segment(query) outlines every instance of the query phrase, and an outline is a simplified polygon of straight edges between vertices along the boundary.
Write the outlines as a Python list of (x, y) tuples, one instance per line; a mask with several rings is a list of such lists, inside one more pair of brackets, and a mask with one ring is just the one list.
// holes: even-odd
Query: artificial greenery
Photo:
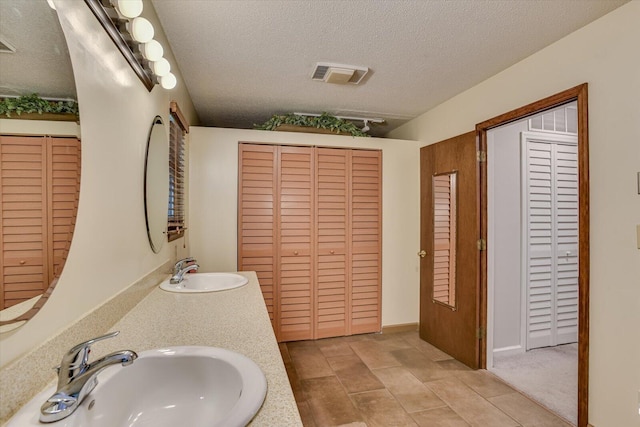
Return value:
[(352, 123), (331, 115), (325, 112), (318, 116), (304, 116), (291, 113), (284, 115), (275, 115), (261, 125), (254, 125), (255, 129), (264, 130), (275, 130), (281, 125), (292, 125), (304, 127), (310, 127), (323, 129), (327, 129), (333, 132), (340, 133), (342, 132), (351, 134), (352, 136), (369, 137), (369, 135)]
[(23, 113), (40, 113), (38, 114), (49, 113), (72, 114), (79, 115), (78, 103), (74, 101), (51, 101), (45, 100), (34, 94), (13, 98), (8, 97), (0, 99), (0, 116), (11, 117), (12, 114), (20, 115)]

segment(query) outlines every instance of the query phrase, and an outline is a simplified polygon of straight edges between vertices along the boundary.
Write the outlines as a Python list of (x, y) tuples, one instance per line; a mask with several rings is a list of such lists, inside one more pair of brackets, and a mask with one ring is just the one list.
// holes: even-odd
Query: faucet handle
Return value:
[(174, 266), (174, 274), (180, 271), (184, 266), (184, 265), (189, 263), (196, 262), (196, 259), (192, 257), (188, 257), (177, 261)]
[(75, 377), (85, 371), (88, 365), (88, 361), (91, 345), (98, 341), (114, 337), (118, 335), (120, 331), (116, 331), (102, 336), (96, 337), (76, 345), (66, 352), (62, 359), (61, 364), (56, 369), (58, 373), (59, 377), (58, 383), (59, 387), (67, 384)]

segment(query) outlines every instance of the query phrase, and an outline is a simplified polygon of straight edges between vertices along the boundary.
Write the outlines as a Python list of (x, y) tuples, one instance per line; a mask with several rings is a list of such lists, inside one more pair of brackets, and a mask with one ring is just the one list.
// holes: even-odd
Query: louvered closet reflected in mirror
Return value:
[(446, 305), (455, 310), (456, 304), (456, 231), (457, 227), (456, 202), (456, 179), (457, 173), (453, 172), (434, 175), (432, 181), (434, 234), (433, 251), (434, 264), (433, 291), (433, 301)]

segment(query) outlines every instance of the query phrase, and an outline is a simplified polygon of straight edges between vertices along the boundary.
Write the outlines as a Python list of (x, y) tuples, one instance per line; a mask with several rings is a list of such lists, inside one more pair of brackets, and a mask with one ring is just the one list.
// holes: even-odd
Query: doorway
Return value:
[[(577, 109), (577, 155), (578, 169), (577, 173), (578, 205), (578, 229), (579, 243), (577, 248), (578, 278), (578, 308), (577, 317), (578, 341), (577, 350), (578, 358), (577, 381), (577, 426), (582, 427), (588, 426), (588, 395), (589, 327), (589, 220), (588, 121), (587, 83), (586, 83), (496, 117), (476, 125), (480, 152), (487, 152), (488, 132), (492, 129), (539, 113), (548, 111), (566, 103), (574, 101)], [(486, 328), (488, 324), (488, 272), (492, 269), (488, 264), (487, 251), (481, 251), (480, 255), (482, 272), (480, 282), (480, 328)], [(480, 167), (481, 183), (480, 187), (481, 199), (481, 239), (487, 239), (487, 247), (493, 244), (488, 233), (487, 163), (483, 162)], [(489, 365), (488, 338), (480, 342), (480, 365), (486, 369)]]
[(488, 243), (487, 251), (488, 265), (487, 369), (524, 393), (575, 424), (577, 420), (578, 262), (579, 227), (578, 210), (577, 103), (573, 102), (491, 129), (487, 133)]

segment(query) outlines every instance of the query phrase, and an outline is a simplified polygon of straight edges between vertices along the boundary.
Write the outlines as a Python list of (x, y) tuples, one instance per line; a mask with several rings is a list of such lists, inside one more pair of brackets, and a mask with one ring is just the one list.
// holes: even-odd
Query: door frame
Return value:
[[(579, 266), (578, 293), (579, 297), (578, 308), (578, 427), (588, 427), (589, 325), (589, 285), (590, 281), (589, 246), (589, 169), (588, 130), (588, 84), (584, 83), (556, 94), (492, 118), (476, 125), (476, 134), (478, 151), (486, 153), (487, 147), (487, 130), (503, 125), (575, 100), (578, 108), (578, 178), (579, 200), (579, 243), (578, 254)], [(479, 296), (480, 316), (479, 323), (482, 330), (487, 331), (487, 251), (479, 251), (480, 262), (479, 277), (480, 288)], [(481, 162), (479, 170), (480, 230), (482, 239), (487, 239), (487, 162)], [(480, 367), (486, 370), (487, 356), (487, 339), (482, 339), (480, 343)]]

